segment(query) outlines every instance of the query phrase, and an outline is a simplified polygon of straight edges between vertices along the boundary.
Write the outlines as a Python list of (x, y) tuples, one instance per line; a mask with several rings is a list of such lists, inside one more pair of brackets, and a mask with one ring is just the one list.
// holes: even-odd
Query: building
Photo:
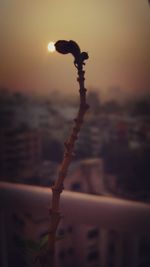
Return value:
[(104, 193), (104, 179), (103, 162), (101, 159), (97, 158), (92, 158), (94, 159), (87, 159), (75, 162), (71, 165), (67, 176), (65, 182), (65, 188), (66, 190), (80, 192), (92, 194), (101, 195)]
[[(103, 264), (103, 260), (100, 255), (100, 249), (104, 250), (103, 253), (107, 253), (107, 248), (105, 245), (105, 230), (96, 225), (85, 224), (76, 226), (76, 224), (71, 224), (67, 223), (64, 218), (62, 221), (57, 234), (63, 233), (64, 237), (62, 241), (57, 244), (57, 257), (56, 255), (57, 262), (57, 266), (61, 266), (64, 267), (68, 266), (72, 266), (71, 263), (74, 263), (74, 266), (78, 266), (91, 267), (99, 266), (100, 263)], [(64, 184), (65, 186), (65, 190), (80, 192), (88, 194), (97, 195), (104, 195), (108, 193), (105, 187), (104, 180), (104, 175), (103, 160), (98, 158), (91, 159), (87, 159), (72, 163)], [(103, 248), (100, 248), (102, 244), (103, 244)]]
[(0, 179), (3, 180), (16, 181), (23, 182), (23, 180), (32, 177), (34, 172), (41, 160), (41, 136), (40, 131), (11, 129), (5, 130), (2, 129), (0, 132), (0, 145), (1, 149), (0, 158)]

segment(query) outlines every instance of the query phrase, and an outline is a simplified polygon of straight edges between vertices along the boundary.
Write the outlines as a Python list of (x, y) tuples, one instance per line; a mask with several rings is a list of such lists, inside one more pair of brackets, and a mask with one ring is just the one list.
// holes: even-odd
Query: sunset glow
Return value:
[[(53, 53), (55, 50), (54, 42), (61, 39), (66, 40), (73, 40), (77, 42), (82, 50), (88, 52), (89, 56), (89, 60), (86, 65), (87, 75), (87, 85), (91, 88), (95, 88), (104, 93), (109, 92), (110, 87), (115, 87), (124, 92), (131, 92), (135, 93), (150, 90), (150, 55), (149, 51), (150, 43), (150, 8), (147, 0), (130, 0), (122, 1), (118, 0), (110, 1), (103, 0), (85, 1), (57, 1), (38, 1), (14, 1), (9, 0), (5, 1), (0, 1), (0, 16), (1, 20), (0, 29), (1, 34), (0, 51), (1, 64), (0, 67), (0, 87), (15, 90), (30, 91), (32, 87), (34, 92), (40, 92), (43, 87), (43, 92), (47, 93), (55, 88), (59, 91), (73, 92), (77, 82), (74, 78), (74, 70), (71, 64), (72, 60), (70, 56), (62, 57), (57, 53)], [(58, 80), (58, 72), (61, 77)], [(10, 47), (10, 39), (11, 41), (11, 50)]]
[(51, 53), (55, 52), (56, 49), (55, 48), (54, 42), (50, 42), (47, 47), (49, 52)]

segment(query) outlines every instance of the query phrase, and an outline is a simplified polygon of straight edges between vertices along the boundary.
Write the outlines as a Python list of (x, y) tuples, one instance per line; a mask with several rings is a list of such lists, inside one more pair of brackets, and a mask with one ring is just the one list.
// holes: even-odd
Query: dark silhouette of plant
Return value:
[(65, 54), (71, 53), (74, 57), (74, 64), (78, 72), (78, 76), (77, 80), (79, 83), (80, 103), (78, 112), (77, 116), (74, 120), (74, 125), (71, 131), (69, 136), (65, 142), (65, 149), (63, 159), (58, 173), (58, 177), (55, 182), (54, 186), (52, 188), (52, 199), (50, 211), (50, 223), (48, 241), (48, 246), (44, 251), (39, 257), (41, 264), (46, 267), (54, 266), (55, 244), (56, 237), (56, 233), (61, 217), (59, 209), (60, 199), (60, 194), (62, 193), (64, 186), (63, 187), (64, 180), (67, 174), (68, 168), (74, 155), (74, 145), (78, 137), (78, 134), (83, 123), (83, 119), (86, 112), (89, 106), (86, 102), (86, 90), (84, 86), (84, 75), (85, 71), (83, 69), (83, 65), (85, 65), (84, 61), (88, 59), (88, 54), (85, 52), (81, 52), (77, 42), (61, 40), (56, 42), (55, 46), (57, 51), (60, 53)]

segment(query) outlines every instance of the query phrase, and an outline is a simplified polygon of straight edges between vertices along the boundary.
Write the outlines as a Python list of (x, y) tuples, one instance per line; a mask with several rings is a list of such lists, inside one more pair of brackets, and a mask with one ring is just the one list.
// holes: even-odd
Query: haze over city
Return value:
[[(150, 0), (53, 0), (0, 0), (0, 148), (0, 228), (1, 232), (0, 249), (0, 267), (28, 267), (35, 266), (76, 267), (111, 266), (146, 267), (150, 266), (150, 171), (149, 165), (150, 153)], [(86, 51), (90, 55), (85, 66), (85, 86), (88, 90), (84, 90), (81, 67), (81, 61), (88, 57)], [(73, 63), (74, 59), (71, 54), (64, 55), (50, 50), (55, 48), (58, 52), (70, 51), (75, 55), (76, 69)], [(73, 42), (56, 42), (60, 40), (74, 40), (85, 53), (81, 53), (79, 58), (79, 51)], [(77, 84), (77, 71), (79, 76)]]
[(0, 87), (12, 90), (25, 91), (30, 92), (30, 91), (47, 93), (53, 90), (57, 90), (63, 92), (76, 92), (76, 72), (72, 63), (73, 61), (71, 55), (63, 56), (57, 53), (49, 54), (47, 48), (47, 44), (51, 41), (56, 41), (60, 39), (75, 40), (80, 46), (82, 51), (87, 51), (89, 54), (89, 59), (86, 65), (86, 87), (91, 88), (95, 88), (104, 92), (111, 87), (115, 87), (120, 88), (126, 92), (132, 92), (149, 91), (150, 87), (150, 55), (149, 51), (150, 43), (150, 10), (148, 1), (144, 0), (130, 0), (122, 1), (118, 0), (110, 1), (106, 0), (82, 1), (62, 1), (40, 0), (34, 1), (2, 0), (0, 3), (0, 30), (1, 34), (0, 53), (1, 62), (0, 71)]

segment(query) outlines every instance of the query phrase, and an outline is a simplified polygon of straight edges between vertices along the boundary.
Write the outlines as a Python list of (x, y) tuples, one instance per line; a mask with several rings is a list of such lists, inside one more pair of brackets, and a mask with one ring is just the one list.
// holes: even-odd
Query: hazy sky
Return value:
[(11, 89), (24, 90), (30, 91), (31, 90), (47, 92), (53, 89), (74, 92), (78, 86), (76, 80), (76, 71), (73, 65), (73, 57), (70, 55), (62, 55), (57, 53), (49, 54), (47, 50), (47, 45), (49, 41), (56, 41), (60, 39), (75, 40), (80, 46), (82, 51), (86, 51), (90, 54), (86, 66), (86, 88), (100, 88), (104, 90), (112, 86), (117, 86), (126, 90), (131, 91), (150, 90), (150, 7), (147, 0), (60, 0), (0, 0), (0, 87), (6, 87)]

